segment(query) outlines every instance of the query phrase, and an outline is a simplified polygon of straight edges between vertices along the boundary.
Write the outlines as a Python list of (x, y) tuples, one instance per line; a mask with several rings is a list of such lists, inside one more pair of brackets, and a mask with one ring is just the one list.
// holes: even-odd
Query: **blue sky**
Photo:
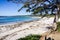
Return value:
[(7, 16), (20, 15), (27, 15), (32, 14), (25, 11), (27, 9), (24, 9), (19, 12), (18, 11), (19, 8), (23, 6), (22, 4), (17, 4), (10, 2), (5, 1), (7, 0), (0, 0), (0, 16)]

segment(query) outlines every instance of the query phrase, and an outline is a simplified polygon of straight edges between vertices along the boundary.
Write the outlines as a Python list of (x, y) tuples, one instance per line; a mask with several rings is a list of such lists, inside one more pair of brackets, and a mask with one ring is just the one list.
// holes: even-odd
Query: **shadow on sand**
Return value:
[(46, 38), (45, 36), (45, 40), (53, 40), (55, 39), (48, 37), (50, 38)]

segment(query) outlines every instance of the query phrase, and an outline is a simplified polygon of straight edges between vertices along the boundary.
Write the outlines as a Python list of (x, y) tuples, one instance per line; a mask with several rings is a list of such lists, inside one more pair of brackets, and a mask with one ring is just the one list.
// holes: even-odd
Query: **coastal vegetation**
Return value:
[(20, 40), (39, 40), (41, 36), (39, 35), (29, 35), (23, 38), (17, 39)]
[(57, 31), (60, 32), (60, 22), (57, 22)]

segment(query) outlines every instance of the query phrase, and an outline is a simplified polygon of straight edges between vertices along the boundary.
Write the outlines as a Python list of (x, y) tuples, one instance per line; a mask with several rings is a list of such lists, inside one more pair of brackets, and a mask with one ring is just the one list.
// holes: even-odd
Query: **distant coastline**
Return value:
[(7, 23), (5, 24), (9, 23), (13, 23), (17, 22), (15, 23), (19, 22), (23, 22), (28, 21), (37, 20), (39, 18), (35, 17), (27, 16), (23, 15), (25, 16), (0, 16), (0, 21), (1, 19), (0, 24), (4, 24)]

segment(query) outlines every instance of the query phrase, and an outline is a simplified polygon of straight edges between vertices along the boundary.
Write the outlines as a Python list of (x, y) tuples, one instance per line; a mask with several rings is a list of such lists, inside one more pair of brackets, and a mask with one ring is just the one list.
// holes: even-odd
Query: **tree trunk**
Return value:
[(53, 24), (53, 30), (54, 32), (57, 28), (57, 24), (56, 24), (58, 21), (58, 14), (56, 12)]
[[(55, 15), (53, 25), (53, 29), (52, 27), (53, 31), (54, 33), (57, 29), (57, 24), (59, 17), (59, 15), (60, 11), (59, 13), (60, 9), (60, 5), (58, 5), (59, 10), (57, 10), (57, 13)], [(40, 40), (46, 40), (45, 37), (49, 36), (46, 34), (48, 36), (43, 35), (45, 36), (42, 36)]]
[(57, 28), (57, 23), (56, 25), (57, 21), (58, 23), (59, 15), (60, 5), (57, 5), (57, 6), (59, 9), (58, 9), (56, 14), (55, 15), (53, 26), (54, 27), (53, 30), (56, 30)]

